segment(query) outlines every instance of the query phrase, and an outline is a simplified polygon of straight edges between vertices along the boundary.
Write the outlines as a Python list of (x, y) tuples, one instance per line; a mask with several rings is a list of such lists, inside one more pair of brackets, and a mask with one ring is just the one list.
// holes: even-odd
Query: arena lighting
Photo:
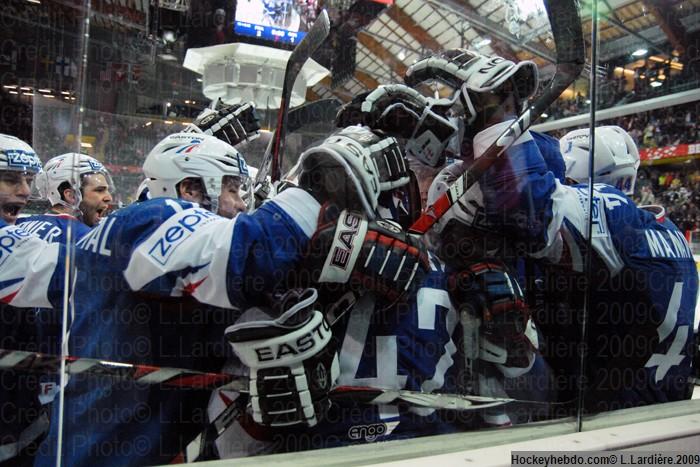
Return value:
[(660, 81), (652, 81), (650, 84), (650, 86), (655, 88), (656, 87), (662, 86), (663, 83)]
[(170, 43), (175, 42), (176, 39), (175, 34), (172, 30), (165, 30), (163, 33), (162, 37), (163, 39), (166, 43)]
[(164, 123), (170, 125), (171, 125), (175, 122), (169, 120), (165, 120)]
[(12, 91), (14, 90), (8, 92), (11, 94), (15, 94), (16, 95), (19, 93), (16, 91)]
[(50, 93), (53, 91), (50, 89), (39, 89), (38, 91), (41, 93)]
[(636, 50), (632, 53), (632, 56), (639, 57), (646, 55), (648, 51), (649, 50), (641, 48)]
[(144, 126), (148, 127), (149, 126), (153, 123), (151, 121), (147, 121), (149, 122), (146, 122)]
[(480, 48), (485, 46), (491, 44), (491, 39), (489, 38), (485, 38), (483, 39), (474, 45), (475, 48)]
[(32, 88), (30, 87), (21, 87), (20, 90), (25, 91), (31, 91)]
[(405, 51), (404, 49), (401, 49), (398, 54), (397, 57), (398, 59), (402, 61), (405, 60), (406, 56)]
[(61, 91), (61, 94), (68, 96), (70, 95), (70, 92), (68, 91)]
[(543, 118), (547, 118), (548, 116), (548, 114), (546, 113), (542, 113), (541, 116)]
[(39, 0), (26, 0), (30, 3), (37, 4), (41, 4), (41, 1)]
[(16, 89), (17, 87), (17, 85), (4, 85), (3, 88), (8, 89)]
[(81, 142), (80, 145), (83, 148), (93, 148), (93, 145), (91, 143), (87, 142)]

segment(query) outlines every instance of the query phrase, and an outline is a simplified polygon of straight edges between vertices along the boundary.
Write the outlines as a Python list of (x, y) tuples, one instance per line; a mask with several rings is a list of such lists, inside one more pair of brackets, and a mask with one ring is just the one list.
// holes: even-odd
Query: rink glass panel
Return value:
[[(692, 359), (692, 368), (679, 374), (671, 390), (674, 400), (697, 397), (698, 365), (698, 324), (700, 316), (694, 307), (692, 277), (696, 272), (698, 256), (697, 240), (700, 221), (698, 214), (698, 183), (700, 179), (697, 142), (700, 138), (697, 124), (700, 71), (698, 67), (698, 31), (693, 19), (699, 10), (696, 1), (682, 1), (671, 4), (666, 2), (643, 2), (610, 12), (611, 2), (598, 2), (598, 52), (593, 69), (597, 73), (594, 99), (578, 93), (590, 86), (591, 78), (565, 102), (561, 102), (555, 111), (565, 118), (576, 110), (590, 108), (595, 113), (596, 126), (617, 125), (627, 131), (638, 147), (641, 160), (632, 199), (638, 206), (659, 205), (664, 207), (665, 218), (674, 224), (678, 234), (687, 240), (689, 249), (684, 245), (678, 250), (651, 253), (651, 263), (662, 258), (670, 262), (687, 260), (690, 266), (685, 280), (669, 279), (659, 266), (647, 262), (637, 270), (649, 267), (647, 278), (633, 286), (629, 272), (623, 272), (610, 291), (592, 288), (591, 293), (609, 297), (614, 288), (622, 295), (636, 287), (640, 297), (655, 297), (650, 300), (629, 301), (623, 306), (600, 303), (588, 309), (589, 352), (587, 366), (600, 365), (601, 358), (628, 359), (628, 365), (610, 365), (600, 379), (609, 391), (623, 391), (645, 379), (653, 381), (684, 366)], [(623, 401), (609, 404), (609, 410), (618, 410), (664, 400), (658, 396), (644, 403), (639, 395), (631, 394)], [(595, 336), (595, 330), (604, 323), (630, 332)], [(626, 26), (632, 24), (645, 38), (633, 33)], [(663, 331), (660, 320), (665, 320), (670, 333)], [(552, 131), (561, 134), (579, 126)], [(589, 275), (590, 284), (601, 283)], [(595, 275), (592, 265), (588, 274)], [(590, 21), (585, 30), (591, 32)]]
[[(90, 133), (84, 134), (80, 107), (87, 105), (84, 92), (86, 80), (85, 55), (88, 50), (88, 10), (82, 1), (52, 2), (13, 1), (3, 2), (0, 18), (2, 25), (0, 48), (0, 82), (1, 111), (0, 132), (18, 137), (32, 146), (43, 163), (54, 156), (65, 153), (78, 153), (94, 140)], [(7, 369), (2, 372), (2, 404), (4, 408), (1, 421), (2, 429), (3, 461), (9, 456), (22, 465), (31, 461), (49, 424), (60, 424), (56, 416), (59, 399), (56, 395), (62, 377), (58, 371), (51, 374)], [(3, 304), (2, 347), (6, 350), (60, 354), (64, 342), (62, 328), (67, 316), (62, 310), (13, 308)], [(32, 195), (19, 217), (45, 213), (50, 206), (40, 199), (36, 189), (32, 186)], [(73, 267), (71, 254), (59, 268), (69, 270)], [(67, 238), (76, 238), (71, 225), (64, 232)], [(68, 292), (64, 290), (59, 302), (68, 303)], [(53, 448), (43, 446), (44, 452), (52, 452)], [(43, 233), (49, 232), (51, 227), (44, 226)], [(60, 107), (60, 113), (52, 113)], [(41, 221), (34, 226), (41, 227)]]
[[(182, 66), (187, 47), (201, 47), (232, 41), (233, 7), (230, 1), (215, 5), (193, 2), (186, 17), (173, 10), (144, 7), (147, 2), (129, 2), (125, 7), (102, 1), (43, 1), (39, 4), (15, 0), (0, 13), (3, 23), (2, 63), (3, 131), (30, 142), (44, 162), (57, 154), (81, 151), (102, 161), (110, 171), (115, 184), (114, 209), (130, 204), (142, 179), (140, 168), (147, 153), (165, 135), (181, 130), (210, 102), (202, 93), (201, 77)], [(697, 244), (698, 199), (700, 175), (695, 153), (700, 142), (696, 124), (697, 112), (696, 99), (653, 111), (633, 108), (629, 114), (602, 121), (604, 110), (697, 88), (697, 37), (685, 11), (697, 12), (696, 2), (677, 2), (667, 13), (666, 23), (684, 25), (673, 38), (686, 46), (676, 61), (671, 50), (679, 46), (664, 37), (653, 47), (603, 18), (608, 13), (606, 2), (600, 2), (599, 36), (602, 41), (597, 59), (591, 56), (591, 7), (587, 4), (583, 13), (588, 63), (594, 66), (571, 87), (540, 122), (582, 115), (584, 120), (548, 132), (558, 138), (574, 127), (588, 127), (591, 109), (597, 111), (599, 124), (617, 124), (629, 129), (643, 152), (634, 201), (649, 200), (646, 187), (666, 206), (669, 217)], [(561, 434), (573, 431), (581, 380), (580, 357), (583, 315), (594, 321), (595, 310), (585, 310), (586, 287), (594, 281), (589, 270), (579, 275), (562, 274), (540, 291), (532, 265), (516, 255), (525, 296), (531, 303), (533, 317), (547, 344), (540, 352), (555, 367), (545, 384), (554, 394), (551, 407), (535, 409), (527, 404), (485, 414), (443, 415), (454, 432), (488, 429), (485, 419), (502, 421), (507, 414), (515, 425), (535, 421), (561, 421)], [(469, 24), (469, 15), (478, 14), (502, 25), (509, 37), (537, 44), (535, 49), (555, 55), (544, 13), (516, 10), (514, 1), (494, 4), (475, 2), (463, 15), (432, 2), (398, 0), (392, 11), (404, 11), (443, 48), (478, 46), (481, 54), (514, 54), (519, 60), (532, 59), (539, 65), (542, 82), (550, 78), (554, 68), (547, 59), (525, 50), (514, 49), (503, 39), (484, 44), (485, 33)], [(324, 65), (339, 64), (338, 53), (355, 48), (357, 71), (332, 88), (326, 83), (312, 87), (309, 99), (336, 98), (342, 103), (371, 86), (401, 81), (402, 70), (431, 50), (397, 26), (384, 10), (360, 34), (357, 45), (327, 49)], [(160, 310), (172, 333), (187, 335), (193, 326), (222, 326), (227, 315), (197, 304), (173, 302), (171, 308)], [(333, 127), (326, 113), (287, 137), (286, 170), (305, 147), (323, 138)], [(168, 366), (199, 370), (198, 362), (219, 356), (227, 344), (221, 340), (219, 348), (181, 348), (172, 353)], [(211, 405), (202, 391), (191, 391), (192, 397), (202, 403), (182, 416), (201, 424), (225, 399), (214, 393)], [(259, 166), (270, 134), (265, 134), (258, 140), (239, 148), (250, 165)], [(103, 453), (105, 458), (138, 455), (141, 449), (159, 449), (127, 442)], [(660, 20), (647, 8), (639, 6), (637, 10), (618, 13), (648, 23)], [(314, 446), (302, 433), (294, 443), (273, 446), (279, 452)], [(462, 336), (458, 327), (455, 333), (455, 365), (464, 365)], [(71, 433), (63, 433), (62, 450), (83, 448)], [(277, 111), (261, 111), (263, 129), (274, 128)], [(434, 172), (418, 166), (419, 182), (425, 191)], [(590, 73), (599, 70), (596, 98), (590, 102)], [(121, 415), (115, 413), (96, 413), (95, 426)], [(25, 212), (46, 211), (46, 203), (32, 202)], [(450, 90), (438, 85), (425, 91), (447, 96)], [(623, 384), (627, 374), (610, 375), (611, 384)], [(639, 47), (650, 49), (643, 58), (628, 55)], [(120, 387), (122, 398), (130, 389), (128, 382)], [(445, 31), (436, 30), (435, 21), (448, 25)], [(523, 389), (503, 384), (504, 392)], [(667, 180), (663, 173), (671, 173), (678, 184)], [(152, 352), (166, 352), (155, 343)], [(253, 443), (252, 450), (267, 447)], [(618, 52), (627, 46), (627, 56)], [(195, 430), (182, 435), (192, 438)]]

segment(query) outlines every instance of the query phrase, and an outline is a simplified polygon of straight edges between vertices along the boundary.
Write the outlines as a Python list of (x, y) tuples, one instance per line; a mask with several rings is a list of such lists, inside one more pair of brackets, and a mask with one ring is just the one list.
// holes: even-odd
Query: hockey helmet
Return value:
[[(45, 164), (42, 172), (38, 174), (35, 180), (35, 188), (42, 199), (48, 199), (52, 206), (58, 204), (77, 209), (81, 200), (81, 190), (84, 177), (93, 174), (99, 174), (103, 175), (109, 187), (110, 191), (114, 191), (114, 184), (108, 171), (100, 161), (88, 155), (76, 153), (67, 153), (52, 158)], [(77, 200), (75, 205), (69, 205), (62, 195), (62, 185), (75, 191)]]
[[(594, 183), (602, 183), (614, 186), (626, 194), (631, 195), (634, 189), (640, 158), (636, 145), (629, 134), (618, 126), (602, 126), (595, 129), (594, 178)], [(588, 128), (571, 131), (560, 140), (560, 147), (566, 166), (566, 177), (577, 183), (581, 183), (587, 180), (589, 175), (589, 161), (590, 133)]]
[(143, 167), (144, 174), (147, 178), (146, 187), (151, 198), (162, 197), (179, 197), (178, 184), (188, 178), (199, 178), (204, 185), (206, 201), (204, 205), (213, 212), (218, 212), (218, 202), (224, 182), (224, 177), (231, 176), (241, 184), (240, 190), (245, 191), (250, 184), (248, 168), (242, 155), (232, 146), (211, 135), (187, 133), (176, 133), (168, 136), (155, 146), (146, 158)]
[(17, 171), (29, 174), (36, 174), (42, 170), (42, 164), (32, 147), (20, 139), (10, 135), (0, 134), (0, 171)]

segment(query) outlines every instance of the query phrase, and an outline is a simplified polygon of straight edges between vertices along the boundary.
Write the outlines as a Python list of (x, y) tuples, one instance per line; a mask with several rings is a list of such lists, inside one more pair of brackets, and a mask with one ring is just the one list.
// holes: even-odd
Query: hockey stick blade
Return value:
[[(297, 77), (303, 66), (310, 57), (322, 44), (330, 33), (330, 21), (325, 8), (319, 15), (309, 31), (294, 49), (288, 60), (285, 72), (276, 128), (272, 143), (270, 176), (273, 182), (278, 181), (281, 176), (282, 161), (290, 98)], [(266, 159), (262, 164), (265, 165)]]
[(585, 61), (585, 51), (582, 28), (577, 0), (543, 0), (556, 46), (557, 56), (556, 72), (548, 87), (486, 150), (453, 184), (409, 229), (410, 233), (422, 235), (431, 229), (434, 225), (457, 201), (492, 165), (541, 115), (582, 72)]
[[(68, 374), (111, 378), (122, 381), (130, 381), (147, 385), (157, 385), (187, 389), (217, 389), (248, 393), (248, 378), (229, 374), (217, 373), (208, 373), (185, 369), (116, 362), (98, 359), (68, 356), (65, 367)], [(335, 400), (350, 399), (361, 403), (374, 404), (404, 403), (416, 407), (455, 410), (469, 410), (482, 408), (514, 402), (514, 399), (447, 394), (425, 393), (407, 390), (395, 390), (367, 387), (338, 386), (331, 390), (330, 397)], [(7, 369), (52, 374), (59, 374), (61, 367), (61, 357), (56, 355), (0, 349), (0, 369)]]

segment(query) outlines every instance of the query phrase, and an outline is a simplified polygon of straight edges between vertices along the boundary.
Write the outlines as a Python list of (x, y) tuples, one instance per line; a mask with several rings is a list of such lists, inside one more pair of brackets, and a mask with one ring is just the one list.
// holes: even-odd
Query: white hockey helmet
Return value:
[(179, 198), (178, 184), (188, 178), (199, 178), (204, 186), (208, 203), (207, 208), (216, 213), (218, 209), (218, 200), (222, 190), (224, 177), (229, 176), (237, 178), (241, 184), (247, 186), (249, 179), (248, 169), (244, 158), (235, 148), (213, 136), (201, 134), (185, 133), (176, 133), (166, 137), (151, 150), (143, 164), (143, 171), (148, 180), (146, 184), (151, 198), (164, 197)]
[(464, 171), (464, 162), (459, 161), (445, 167), (435, 178), (429, 189), (427, 203), (429, 211), (442, 195), (449, 190), (451, 198), (457, 200), (445, 213), (431, 230), (427, 238), (428, 244), (445, 262), (456, 267), (463, 267), (465, 262), (479, 258), (496, 257), (505, 249), (508, 242), (488, 224), (485, 213), (483, 193), (478, 182), (474, 184), (465, 191), (460, 183), (454, 183)]
[[(366, 127), (357, 125), (347, 127), (326, 138), (323, 142), (308, 149), (301, 154), (297, 163), (290, 172), (289, 178), (299, 178), (300, 183), (304, 183), (303, 176), (315, 172), (320, 173), (333, 167), (341, 167), (349, 183), (353, 186), (352, 191), (359, 199), (362, 209), (373, 219), (376, 215), (379, 196), (382, 192), (406, 185), (410, 180), (408, 164), (395, 138), (379, 136)], [(308, 187), (313, 190), (313, 183)], [(338, 186), (338, 191), (343, 187)]]
[[(594, 183), (602, 183), (614, 186), (626, 194), (631, 195), (634, 189), (640, 158), (636, 145), (630, 135), (624, 130), (618, 126), (603, 126), (595, 128)], [(578, 183), (584, 183), (589, 177), (589, 129), (585, 128), (568, 132), (560, 141), (560, 147), (566, 166), (566, 177)]]
[(136, 191), (134, 196), (134, 200), (139, 202), (144, 201), (151, 199), (151, 197), (148, 186), (150, 182), (150, 178), (145, 178), (139, 185)]
[[(83, 177), (92, 174), (103, 174), (111, 192), (114, 190), (114, 184), (108, 171), (100, 161), (88, 155), (76, 153), (67, 153), (52, 158), (45, 164), (42, 172), (38, 174), (35, 180), (35, 188), (42, 199), (48, 199), (52, 206), (58, 204), (77, 209), (82, 198), (81, 191)], [(77, 200), (75, 205), (70, 205), (63, 199), (61, 186), (67, 184), (75, 191)]]
[(36, 174), (41, 171), (42, 167), (41, 161), (31, 146), (18, 138), (10, 135), (0, 134), (0, 171), (17, 171), (29, 174)]
[(517, 105), (521, 106), (537, 91), (539, 78), (538, 69), (535, 63), (527, 60), (516, 63), (498, 56), (489, 57), (467, 49), (457, 48), (445, 51), (441, 54), (418, 61), (407, 69), (405, 81), (408, 85), (413, 86), (422, 82), (434, 79), (445, 83), (454, 88), (461, 90), (461, 97), (464, 108), (467, 123), (471, 124), (476, 118), (480, 110), (478, 106), (476, 95), (491, 92), (497, 92), (506, 82), (510, 81)]
[(460, 190), (459, 186), (454, 184), (455, 180), (464, 172), (464, 161), (458, 161), (444, 167), (435, 177), (428, 191), (426, 203), (429, 209), (447, 190), (452, 190), (452, 196), (457, 200), (439, 220), (433, 228), (434, 232), (440, 234), (450, 222), (458, 222), (467, 227), (488, 232), (488, 227), (485, 222), (483, 196), (480, 186), (477, 182), (465, 191)]

